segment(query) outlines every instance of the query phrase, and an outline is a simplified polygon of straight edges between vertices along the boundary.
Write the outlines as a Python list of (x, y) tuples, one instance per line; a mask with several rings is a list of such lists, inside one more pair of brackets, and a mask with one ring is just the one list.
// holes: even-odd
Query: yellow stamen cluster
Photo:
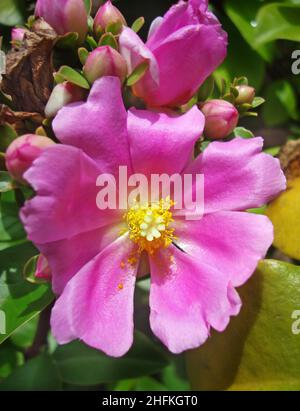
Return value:
[(139, 203), (135, 203), (124, 216), (129, 230), (130, 239), (138, 245), (140, 252), (144, 250), (151, 254), (153, 254), (158, 248), (167, 248), (172, 242), (174, 238), (174, 229), (169, 226), (173, 222), (171, 208), (174, 204), (174, 202), (168, 198), (167, 199), (163, 199), (155, 203), (142, 205)]

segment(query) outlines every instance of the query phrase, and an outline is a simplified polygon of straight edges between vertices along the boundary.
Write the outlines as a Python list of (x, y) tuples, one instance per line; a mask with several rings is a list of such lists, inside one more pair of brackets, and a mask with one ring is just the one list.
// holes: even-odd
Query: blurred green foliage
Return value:
[[(138, 290), (137, 302), (139, 314), (138, 327), (142, 332), (137, 332), (134, 347), (123, 359), (111, 359), (77, 341), (59, 348), (50, 333), (38, 355), (31, 357), (29, 350), (33, 346), (40, 313), (54, 299), (47, 284), (32, 285), (23, 279), (23, 267), (25, 262), (38, 253), (26, 240), (25, 234), (18, 217), (18, 208), (15, 203), (12, 192), (1, 194), (0, 225), (0, 310), (11, 310), (7, 322), (8, 335), (0, 337), (0, 389), (65, 390), (79, 389), (152, 390), (184, 390), (190, 387), (185, 373), (183, 356), (172, 356), (163, 349), (149, 332), (147, 325), (148, 318), (147, 297), (141, 286)], [(288, 139), (300, 137), (299, 101), (300, 97), (300, 75), (293, 74), (291, 67), (293, 63), (292, 52), (300, 48), (300, 0), (271, 1), (267, 0), (214, 0), (209, 4), (222, 23), (229, 36), (229, 46), (227, 58), (214, 74), (219, 86), (223, 77), (230, 82), (237, 76), (248, 76), (249, 82), (266, 101), (262, 107), (258, 118), (245, 119), (239, 126), (249, 128), (256, 134), (264, 135), (266, 147), (276, 149)], [(23, 24), (34, 9), (34, 2), (18, 0), (0, 0), (0, 33), (4, 38), (3, 47), (8, 48), (11, 26)], [(120, 0), (115, 2), (130, 22), (143, 15), (147, 21), (141, 32), (145, 39), (151, 20), (165, 12), (174, 1), (170, 0), (153, 0), (147, 3), (136, 0)], [(294, 285), (297, 267), (289, 266), (289, 274), (284, 281), (288, 290), (290, 277)], [(274, 264), (272, 268), (272, 275), (282, 274), (283, 268)], [(271, 327), (261, 327), (261, 337), (264, 342)], [(254, 365), (251, 351), (251, 365), (243, 363), (245, 370)], [(293, 371), (292, 377), (296, 378), (297, 369), (290, 367)], [(1, 176), (1, 184), (7, 184), (5, 176)], [(276, 356), (271, 360), (276, 370)], [(209, 344), (202, 352), (211, 350)], [(284, 369), (287, 379), (289, 371)], [(219, 344), (217, 338), (213, 344)], [(225, 333), (220, 339), (227, 337)], [(284, 339), (283, 333), (279, 338)]]

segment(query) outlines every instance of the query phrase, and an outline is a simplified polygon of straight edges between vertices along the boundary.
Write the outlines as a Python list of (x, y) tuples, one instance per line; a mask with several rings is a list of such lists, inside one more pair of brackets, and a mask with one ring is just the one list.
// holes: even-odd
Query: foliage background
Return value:
[[(5, 336), (0, 334), (0, 383), (0, 389), (99, 390), (115, 389), (122, 390), (180, 390), (189, 389), (190, 385), (186, 370), (184, 356), (172, 356), (152, 337), (148, 324), (147, 293), (148, 281), (139, 284), (136, 299), (136, 317), (137, 332), (134, 347), (125, 358), (114, 360), (77, 342), (59, 348), (47, 328), (53, 296), (47, 285), (30, 284), (22, 279), (23, 266), (28, 259), (37, 253), (33, 246), (26, 241), (24, 231), (18, 219), (18, 208), (11, 193), (1, 195), (0, 236), (0, 308), (12, 315), (7, 320), (10, 337), (4, 341)], [(300, 389), (300, 336), (292, 335), (290, 313), (300, 307), (300, 279), (299, 256), (292, 258), (273, 248), (268, 256), (285, 262), (271, 262), (262, 263), (250, 284), (243, 288), (242, 293), (249, 306), (223, 336), (217, 336), (195, 353), (189, 354), (187, 362), (190, 380), (195, 388), (206, 389), (218, 388)], [(264, 137), (266, 149), (275, 155), (286, 140), (300, 138), (299, 102), (300, 98), (300, 75), (294, 75), (291, 70), (293, 50), (300, 49), (300, 0), (273, 1), (263, 0), (215, 0), (210, 3), (229, 35), (229, 50), (227, 59), (214, 75), (218, 84), (222, 77), (230, 81), (236, 76), (247, 76), (249, 81), (266, 100), (259, 113), (259, 117), (243, 120), (241, 125)], [(175, 2), (171, 0), (154, 0), (147, 2), (136, 0), (120, 0), (115, 2), (130, 23), (143, 14), (147, 22), (141, 33), (145, 37), (150, 23), (156, 16), (161, 15)], [(8, 48), (10, 30), (13, 25), (24, 23), (35, 7), (32, 1), (0, 0), (0, 33), (4, 36), (3, 48)], [(260, 284), (266, 276), (274, 280), (261, 291)], [(257, 370), (256, 385), (252, 380)], [(266, 356), (261, 355), (267, 345)], [(283, 294), (284, 298), (278, 299), (278, 294)], [(277, 312), (271, 311), (275, 304)]]

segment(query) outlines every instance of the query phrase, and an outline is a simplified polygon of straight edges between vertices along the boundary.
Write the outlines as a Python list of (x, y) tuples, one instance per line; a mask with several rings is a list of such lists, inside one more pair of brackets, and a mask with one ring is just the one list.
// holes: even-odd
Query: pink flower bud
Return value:
[(255, 96), (255, 89), (252, 87), (246, 85), (242, 85), (236, 87), (239, 93), (238, 97), (236, 99), (236, 104), (243, 104), (247, 103), (250, 104), (252, 103)]
[(52, 276), (51, 270), (49, 266), (48, 262), (45, 256), (41, 254), (40, 254), (38, 258), (36, 270), (34, 276), (38, 279), (47, 280), (51, 280)]
[(44, 19), (60, 36), (70, 32), (77, 32), (79, 36), (79, 40), (83, 42), (88, 30), (88, 18), (86, 8), (83, 0), (38, 0), (35, 9), (35, 15)]
[(70, 103), (82, 100), (84, 100), (86, 96), (86, 91), (83, 89), (73, 84), (68, 82), (64, 82), (55, 86), (52, 92), (47, 104), (45, 108), (45, 114), (48, 119), (54, 117), (61, 108)]
[(32, 164), (35, 159), (40, 155), (43, 150), (55, 144), (50, 138), (42, 136), (31, 134), (26, 134), (14, 140), (10, 145), (7, 150), (6, 155), (6, 165), (7, 169), (14, 179), (25, 184), (26, 180), (23, 179), (23, 175)]
[(122, 55), (114, 49), (109, 46), (101, 46), (92, 51), (88, 57), (85, 65), (83, 69), (85, 75), (88, 81), (92, 84), (96, 80), (104, 76), (115, 76), (120, 78), (123, 83), (127, 75), (127, 65), (125, 60)]
[(95, 32), (100, 31), (104, 31), (107, 27), (109, 25), (116, 23), (120, 23), (123, 25), (127, 25), (126, 21), (124, 17), (120, 11), (113, 5), (111, 1), (107, 1), (105, 4), (100, 7), (95, 17), (94, 22), (94, 30)]
[(26, 30), (22, 28), (13, 28), (11, 32), (11, 37), (12, 41), (16, 41), (21, 42), (25, 39), (24, 38)]
[(224, 138), (230, 134), (238, 124), (239, 114), (236, 108), (230, 103), (224, 100), (210, 100), (202, 105), (201, 110), (205, 116), (205, 124), (204, 133), (205, 137), (213, 139), (219, 139)]

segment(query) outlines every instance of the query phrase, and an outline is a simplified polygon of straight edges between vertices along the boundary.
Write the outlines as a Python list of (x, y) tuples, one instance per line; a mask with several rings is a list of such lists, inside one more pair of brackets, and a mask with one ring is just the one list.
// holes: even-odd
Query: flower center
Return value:
[(167, 197), (165, 200), (161, 200), (155, 203), (142, 205), (136, 202), (129, 210), (124, 217), (127, 223), (129, 230), (130, 239), (139, 246), (139, 251), (145, 250), (151, 254), (153, 254), (158, 248), (167, 248), (172, 242), (174, 238), (174, 229), (169, 226), (174, 221), (170, 209), (175, 203)]

